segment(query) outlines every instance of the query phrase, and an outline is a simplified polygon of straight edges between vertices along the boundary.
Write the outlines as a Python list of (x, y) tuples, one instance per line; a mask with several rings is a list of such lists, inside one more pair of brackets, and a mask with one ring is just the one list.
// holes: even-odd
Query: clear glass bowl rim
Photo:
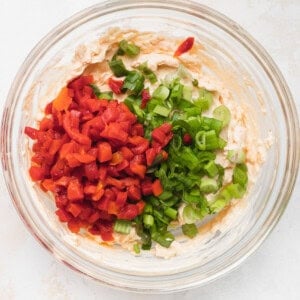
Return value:
[[(231, 35), (250, 51), (262, 66), (272, 82), (279, 96), (287, 125), (287, 136), (289, 146), (287, 164), (285, 168), (285, 180), (282, 184), (281, 191), (277, 197), (277, 211), (270, 214), (267, 225), (265, 225), (256, 237), (248, 243), (244, 249), (223, 269), (199, 282), (197, 282), (191, 286), (174, 286), (174, 290), (183, 290), (191, 287), (195, 287), (209, 282), (225, 274), (239, 265), (260, 246), (278, 222), (287, 205), (292, 193), (298, 172), (299, 164), (299, 152), (300, 146), (299, 131), (300, 133), (297, 111), (290, 91), (287, 84), (278, 68), (272, 59), (258, 42), (236, 23), (227, 17), (208, 7), (192, 1), (178, 0), (172, 0), (167, 2), (130, 0), (125, 1), (119, 0), (113, 0), (100, 3), (87, 8), (72, 16), (49, 32), (33, 49), (27, 57), (17, 73), (7, 97), (1, 123), (3, 131), (1, 135), (1, 145), (2, 162), (6, 184), (17, 211), (29, 230), (45, 248), (49, 250), (54, 256), (72, 268), (86, 275), (90, 275), (77, 267), (66, 257), (61, 258), (61, 255), (56, 255), (55, 251), (55, 247), (49, 245), (46, 239), (33, 229), (27, 215), (22, 210), (21, 199), (15, 196), (15, 192), (16, 187), (11, 180), (13, 174), (9, 159), (10, 147), (9, 138), (6, 138), (11, 131), (12, 122), (14, 113), (11, 109), (15, 104), (18, 99), (17, 95), (28, 75), (37, 63), (39, 58), (58, 40), (62, 38), (75, 28), (94, 18), (116, 11), (134, 8), (163, 8), (187, 13), (202, 18), (204, 17), (214, 24)], [(155, 290), (150, 287), (144, 289), (143, 292), (170, 292), (170, 289), (165, 289)], [(106, 281), (102, 281), (98, 279), (100, 282), (111, 285)], [(138, 289), (133, 290), (140, 292), (143, 290)]]

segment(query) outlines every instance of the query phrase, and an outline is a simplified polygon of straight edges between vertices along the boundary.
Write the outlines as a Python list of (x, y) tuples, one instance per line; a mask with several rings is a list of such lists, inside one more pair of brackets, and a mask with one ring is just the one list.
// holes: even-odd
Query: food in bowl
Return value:
[(180, 39), (144, 31), (112, 29), (93, 43), (79, 46), (76, 50), (72, 64), (66, 66), (61, 82), (55, 82), (53, 92), (55, 98), (45, 105), (44, 115), (34, 127), (25, 127), (25, 133), (32, 139), (30, 176), (44, 191), (55, 197), (57, 217), (75, 234), (92, 238), (96, 241), (112, 245), (117, 244), (138, 254), (143, 250), (155, 249), (155, 255), (167, 258), (177, 254), (179, 246), (174, 233), (180, 228), (183, 235), (190, 239), (196, 239), (202, 226), (227, 207), (245, 196), (255, 179), (271, 142), (271, 137), (263, 142), (253, 126), (251, 114), (239, 103), (233, 100), (231, 86), (224, 86), (221, 80), (213, 75), (209, 60), (205, 59), (205, 48), (192, 37)]

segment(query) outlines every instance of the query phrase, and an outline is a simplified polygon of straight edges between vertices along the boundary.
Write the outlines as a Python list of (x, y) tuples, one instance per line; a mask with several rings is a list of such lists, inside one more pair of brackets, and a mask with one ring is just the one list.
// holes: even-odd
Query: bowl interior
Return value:
[[(12, 105), (8, 106), (6, 111), (7, 129), (6, 140), (8, 160), (7, 164), (8, 176), (11, 182), (9, 187), (15, 203), (24, 220), (38, 238), (56, 257), (82, 272), (108, 284), (139, 290), (164, 291), (191, 287), (210, 280), (233, 267), (253, 250), (278, 216), (278, 211), (284, 204), (277, 200), (282, 188), (286, 169), (292, 158), (288, 154), (289, 137), (286, 133), (290, 130), (287, 119), (288, 109), (284, 106), (280, 87), (263, 53), (259, 54), (254, 42), (245, 36), (245, 32), (229, 20), (205, 7), (187, 2), (171, 2), (164, 4), (130, 1), (126, 4), (115, 1), (93, 7), (75, 16), (47, 36), (33, 51), (23, 66), (12, 88), (11, 97)], [(253, 121), (253, 131), (258, 131), (262, 139), (266, 139), (271, 131), (274, 137), (273, 145), (268, 152), (257, 179), (246, 198), (230, 208), (228, 214), (205, 229), (200, 238), (192, 242), (182, 239), (182, 254), (165, 261), (147, 252), (138, 258), (120, 248), (103, 247), (94, 242), (69, 233), (66, 227), (58, 222), (54, 213), (55, 207), (53, 199), (31, 183), (28, 173), (29, 162), (28, 141), (23, 132), (24, 126), (33, 126), (40, 117), (45, 104), (52, 100), (47, 92), (49, 87), (61, 79), (60, 66), (68, 64), (76, 46), (96, 39), (109, 28), (116, 26), (122, 28), (130, 28), (182, 37), (193, 36), (205, 47), (207, 57), (217, 62), (214, 75), (220, 78), (232, 90), (234, 99), (247, 109)]]

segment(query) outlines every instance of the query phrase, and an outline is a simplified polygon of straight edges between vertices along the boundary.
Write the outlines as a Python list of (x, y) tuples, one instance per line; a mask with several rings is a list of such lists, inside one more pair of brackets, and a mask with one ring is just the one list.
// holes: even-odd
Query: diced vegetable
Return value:
[(142, 75), (138, 72), (134, 71), (130, 71), (126, 77), (124, 81), (123, 88), (126, 89), (127, 89), (132, 92), (132, 93), (137, 95), (143, 90), (144, 86), (144, 81), (145, 79), (143, 75)]
[(141, 64), (137, 67), (138, 70), (142, 72), (142, 73), (145, 77), (146, 78), (150, 81), (151, 84), (153, 84), (157, 82), (157, 77), (153, 71), (148, 67), (147, 62), (145, 62)]
[(119, 77), (126, 76), (129, 72), (126, 68), (122, 60), (120, 59), (114, 58), (110, 61), (109, 62), (109, 66), (111, 70), (116, 77)]
[(217, 191), (218, 189), (218, 185), (216, 180), (211, 178), (202, 178), (201, 180), (200, 187), (200, 191), (202, 191), (204, 193), (212, 193)]
[(182, 230), (183, 234), (191, 238), (193, 238), (197, 235), (198, 231), (196, 226), (193, 222), (192, 224), (186, 224), (182, 225)]
[(90, 84), (91, 89), (92, 87), (93, 92), (98, 99), (104, 99), (111, 100), (113, 97), (113, 93), (111, 91), (107, 91), (101, 92), (99, 88), (94, 84)]
[(192, 37), (188, 37), (187, 39), (180, 44), (174, 54), (175, 57), (182, 55), (184, 53), (188, 52), (193, 46), (194, 42), (194, 38)]
[(169, 116), (171, 110), (166, 107), (165, 107), (161, 105), (158, 105), (154, 108), (153, 112), (156, 114), (160, 115), (164, 117), (168, 117), (168, 114)]
[(140, 48), (136, 45), (132, 43), (128, 43), (128, 41), (124, 40), (122, 40), (119, 44), (119, 55), (122, 55), (123, 53), (130, 57), (134, 57), (138, 55), (140, 52)]
[(116, 94), (120, 94), (122, 93), (122, 89), (124, 82), (121, 80), (116, 80), (112, 78), (109, 78), (108, 83), (109, 86), (112, 91)]
[(67, 87), (64, 87), (60, 92), (56, 99), (53, 100), (53, 105), (52, 103), (53, 108), (54, 108), (59, 111), (66, 111), (69, 107), (72, 101), (72, 99), (69, 95), (69, 91)]
[(151, 228), (149, 227), (153, 226), (154, 222), (154, 219), (152, 215), (148, 214), (144, 214), (143, 216), (143, 220), (144, 226), (147, 228)]
[(237, 183), (241, 185), (241, 186), (245, 188), (248, 182), (247, 167), (245, 164), (241, 163), (236, 165), (233, 171), (233, 183)]
[(245, 152), (241, 149), (237, 149), (239, 150), (229, 150), (227, 154), (227, 158), (233, 163), (238, 163), (236, 164), (244, 163), (245, 161)]
[(198, 83), (199, 84), (197, 79), (193, 79), (192, 84), (194, 85), (192, 86), (198, 87)]
[(139, 243), (138, 245), (137, 243), (133, 245), (133, 249), (136, 254), (139, 254), (140, 252), (140, 248)]
[(163, 85), (161, 85), (153, 92), (152, 97), (161, 101), (161, 102), (167, 99), (168, 97), (170, 92), (168, 88)]
[(151, 237), (152, 237), (152, 239), (162, 246), (168, 248), (169, 248), (171, 244), (174, 240), (175, 239), (174, 235), (169, 232), (162, 233), (158, 232), (154, 232)]
[(122, 234), (129, 234), (131, 229), (131, 222), (126, 220), (116, 220), (114, 226), (114, 231)]
[(229, 109), (224, 105), (221, 105), (214, 109), (213, 114), (214, 118), (219, 120), (222, 121), (223, 125), (223, 127), (227, 126), (229, 123), (231, 118), (231, 114)]
[(209, 109), (213, 101), (213, 97), (212, 93), (204, 89), (200, 89), (199, 92), (199, 98), (194, 102), (196, 106), (200, 107), (203, 111)]

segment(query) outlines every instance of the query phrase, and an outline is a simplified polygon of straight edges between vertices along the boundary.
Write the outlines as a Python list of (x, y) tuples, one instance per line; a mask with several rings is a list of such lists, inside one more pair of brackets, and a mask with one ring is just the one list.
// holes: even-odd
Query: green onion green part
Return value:
[(144, 81), (145, 79), (143, 75), (136, 71), (130, 71), (126, 77), (124, 81), (123, 88), (128, 90), (132, 92), (133, 94), (137, 95), (141, 92), (144, 87)]
[(229, 123), (231, 118), (231, 114), (229, 109), (224, 105), (221, 105), (216, 108), (215, 108), (213, 112), (213, 116), (214, 118), (219, 120), (222, 121), (223, 125), (223, 127), (227, 126)]
[(157, 99), (162, 102), (163, 101), (167, 99), (169, 95), (170, 91), (166, 86), (162, 85), (161, 85), (153, 92), (152, 97), (152, 98)]
[(111, 70), (116, 77), (119, 77), (126, 76), (129, 72), (126, 68), (122, 60), (120, 59), (114, 58), (110, 61), (109, 62), (109, 66)]
[(133, 245), (133, 249), (136, 254), (139, 254), (140, 252), (140, 245), (137, 243)]
[(123, 40), (119, 43), (119, 47), (118, 54), (120, 55), (125, 54), (130, 57), (134, 57), (138, 55), (140, 52), (140, 48), (134, 44), (132, 43), (128, 43), (128, 41), (124, 40)]
[(229, 161), (233, 163), (240, 164), (245, 162), (245, 152), (241, 149), (237, 149), (239, 150), (229, 150), (227, 154), (227, 157)]
[(182, 225), (182, 230), (183, 234), (189, 237), (189, 238), (193, 238), (197, 235), (198, 231), (198, 230), (195, 224), (193, 223), (191, 224), (186, 224)]
[(146, 78), (150, 81), (151, 84), (153, 84), (157, 82), (157, 77), (153, 71), (148, 67), (147, 62), (145, 62), (141, 64), (137, 67), (138, 70), (142, 72), (142, 73), (145, 77)]
[(116, 220), (114, 226), (114, 231), (118, 233), (125, 234), (129, 234), (131, 229), (131, 222), (126, 220)]

